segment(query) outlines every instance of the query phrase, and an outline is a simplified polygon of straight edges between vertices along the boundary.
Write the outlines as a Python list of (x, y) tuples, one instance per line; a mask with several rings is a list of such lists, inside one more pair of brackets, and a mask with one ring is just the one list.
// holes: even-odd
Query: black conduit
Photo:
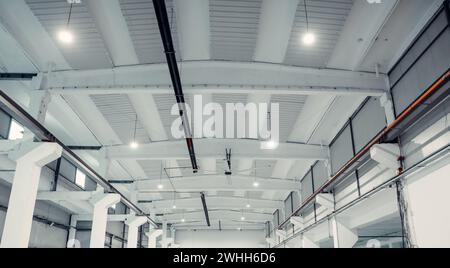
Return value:
[(38, 75), (35, 73), (0, 73), (0, 80), (5, 80), (20, 81), (24, 81), (31, 80)]
[(198, 167), (194, 147), (191, 131), (187, 114), (184, 96), (181, 81), (174, 49), (170, 25), (169, 23), (166, 6), (164, 0), (153, 0), (153, 3), (164, 48), (172, 82), (182, 121), (183, 125), (188, 149), (194, 173), (198, 173)]
[(209, 216), (208, 210), (206, 202), (205, 194), (203, 193), (201, 193), (201, 197), (203, 208), (205, 215), (206, 221), (209, 228), (211, 226)]

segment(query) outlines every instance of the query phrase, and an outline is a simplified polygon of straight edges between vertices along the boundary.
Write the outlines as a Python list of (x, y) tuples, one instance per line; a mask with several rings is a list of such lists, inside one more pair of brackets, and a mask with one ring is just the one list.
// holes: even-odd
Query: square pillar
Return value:
[(173, 226), (171, 229), (171, 238), (173, 242), (172, 241), (172, 246), (170, 247), (174, 247), (175, 245), (175, 240), (176, 230)]
[(162, 248), (167, 248), (168, 244), (168, 228), (167, 230), (168, 226), (167, 221), (165, 221), (163, 222), (162, 231), (163, 231), (161, 244), (162, 246)]
[(301, 238), (301, 247), (304, 248), (320, 248), (314, 241), (304, 235), (302, 235)]
[(107, 218), (108, 208), (120, 202), (121, 198), (119, 194), (107, 194), (99, 193), (93, 197), (90, 202), (94, 207), (93, 211), (92, 226), (90, 241), (90, 248), (104, 248), (106, 231), (107, 223)]
[(156, 248), (156, 242), (157, 238), (163, 234), (163, 231), (160, 229), (154, 229), (147, 233), (146, 234), (148, 238), (148, 248)]
[(29, 243), (35, 205), (42, 167), (51, 162), (61, 157), (62, 151), (61, 146), (55, 143), (23, 143), (20, 149), (10, 154), (9, 158), (16, 160), (16, 170), (13, 181), (6, 218), (0, 248), (27, 248)]
[(72, 215), (72, 216), (70, 220), (70, 227), (69, 231), (67, 244), (67, 248), (72, 248), (76, 247), (76, 230), (78, 219), (79, 218), (75, 215)]
[[(35, 84), (35, 89), (41, 89), (32, 91), (30, 98), (30, 102), (28, 108), (29, 113), (40, 123), (44, 126), (45, 122), (49, 105), (51, 101), (51, 94), (47, 91), (42, 90), (42, 85), (46, 79), (41, 73), (36, 77), (34, 78), (32, 83)], [(26, 129), (24, 135), (24, 140), (30, 140), (30, 141), (34, 138), (34, 134), (30, 130)]]
[(334, 247), (335, 248), (351, 248), (355, 245), (358, 240), (358, 236), (355, 232), (344, 225), (335, 218), (337, 217), (333, 217), (332, 219), (331, 217), (331, 232), (333, 237)]
[[(380, 103), (383, 108), (384, 108), (387, 121), (387, 124), (390, 125), (396, 120), (394, 109), (394, 104), (391, 96), (390, 93), (384, 93), (380, 99)], [(387, 81), (388, 88), (390, 86), (389, 83), (389, 81)]]
[(125, 223), (128, 227), (127, 248), (137, 248), (138, 236), (139, 231), (139, 227), (147, 222), (147, 218), (142, 216), (140, 217), (133, 216), (126, 220)]

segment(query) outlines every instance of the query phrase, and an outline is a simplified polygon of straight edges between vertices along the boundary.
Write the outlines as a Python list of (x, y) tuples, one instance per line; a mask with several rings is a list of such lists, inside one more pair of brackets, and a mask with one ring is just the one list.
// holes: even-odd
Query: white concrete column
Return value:
[(296, 230), (302, 230), (304, 227), (304, 219), (302, 217), (296, 216), (295, 217), (291, 217), (290, 219), (290, 223), (293, 224)]
[(319, 246), (313, 241), (309, 238), (304, 235), (303, 236), (302, 234), (301, 239), (302, 248), (319, 248)]
[(163, 230), (159, 229), (154, 229), (147, 233), (146, 234), (148, 238), (148, 248), (156, 248), (156, 242), (157, 238), (163, 234)]
[(172, 241), (172, 246), (176, 245), (175, 244), (175, 240), (176, 230), (173, 226), (171, 229), (171, 238), (173, 242)]
[(316, 203), (324, 207), (328, 210), (329, 213), (333, 211), (334, 209), (334, 198), (332, 194), (318, 194), (315, 199)]
[(358, 236), (355, 232), (344, 225), (335, 218), (337, 217), (332, 217), (330, 222), (331, 224), (331, 232), (333, 237), (334, 247), (335, 248), (352, 248), (358, 240)]
[(90, 242), (90, 248), (104, 248), (105, 238), (107, 223), (107, 218), (108, 208), (120, 202), (121, 198), (119, 194), (109, 194), (99, 193), (93, 197), (90, 202), (94, 207), (93, 211), (93, 215), (91, 235)]
[(373, 160), (377, 162), (381, 165), (387, 168), (389, 168), (393, 170), (397, 170), (400, 166), (400, 162), (399, 159), (401, 155), (401, 153), (400, 148), (398, 144), (375, 144), (370, 150), (370, 155)]
[(278, 240), (280, 243), (286, 240), (287, 236), (287, 232), (283, 230), (276, 230), (276, 236), (278, 239)]
[(387, 121), (387, 124), (390, 125), (394, 122), (396, 118), (395, 119), (394, 104), (391, 95), (388, 93), (384, 93), (380, 99), (380, 105), (384, 108)]
[(147, 222), (147, 218), (145, 217), (139, 217), (133, 216), (126, 220), (125, 223), (128, 227), (127, 248), (137, 248), (138, 236), (139, 231), (139, 227)]
[(51, 95), (48, 91), (44, 91), (42, 92), (38, 91), (31, 94), (30, 105), (30, 114), (32, 114), (32, 116), (36, 118), (39, 123), (44, 124), (45, 122), (46, 116), (48, 109), (48, 107), (51, 101)]
[(98, 173), (102, 176), (106, 178), (108, 174), (109, 169), (111, 164), (111, 159), (109, 159), (106, 155), (106, 151), (103, 149), (99, 152), (100, 156), (98, 160), (99, 164)]
[(168, 231), (167, 227), (168, 229), (167, 221), (164, 221), (163, 224), (162, 231), (163, 231), (161, 244), (162, 246), (162, 248), (167, 248), (168, 244), (168, 239), (167, 234), (168, 236)]
[[(42, 91), (44, 90), (39, 91), (35, 90), (30, 93), (30, 100), (28, 112), (41, 124), (44, 125), (49, 105), (51, 101), (51, 94), (47, 91)], [(34, 134), (29, 130), (25, 128), (24, 135), (24, 140), (33, 140)], [(42, 78), (42, 75), (37, 76)]]
[(74, 242), (76, 239), (76, 228), (78, 220), (77, 216), (76, 215), (72, 215), (70, 223), (70, 227), (69, 231), (67, 247), (72, 247), (74, 246)]
[(276, 246), (278, 244), (277, 241), (276, 236), (272, 235), (272, 237), (267, 237), (266, 240), (267, 245), (268, 243), (269, 248)]
[(8, 155), (11, 159), (16, 160), (16, 169), (14, 177), (9, 202), (0, 248), (24, 248), (28, 247), (32, 224), (34, 210), (42, 167), (60, 157), (62, 153), (62, 148), (58, 144), (52, 143), (33, 143), (32, 142), (22, 144), (20, 149)]

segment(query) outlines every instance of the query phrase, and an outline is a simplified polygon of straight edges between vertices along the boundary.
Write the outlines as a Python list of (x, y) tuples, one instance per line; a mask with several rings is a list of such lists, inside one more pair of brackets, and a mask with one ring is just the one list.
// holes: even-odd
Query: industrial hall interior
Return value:
[(450, 248), (450, 175), (450, 0), (0, 0), (0, 248), (221, 248), (276, 250), (299, 248)]

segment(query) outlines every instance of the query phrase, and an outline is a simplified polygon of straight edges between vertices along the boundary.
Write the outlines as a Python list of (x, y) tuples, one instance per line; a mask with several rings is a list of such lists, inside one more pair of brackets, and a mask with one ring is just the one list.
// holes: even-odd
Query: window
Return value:
[(86, 176), (83, 172), (78, 169), (77, 168), (76, 173), (75, 182), (76, 184), (84, 189), (85, 188), (86, 180)]
[(14, 120), (11, 120), (10, 131), (9, 129), (8, 139), (11, 140), (18, 140), (23, 138), (24, 132), (24, 128)]

